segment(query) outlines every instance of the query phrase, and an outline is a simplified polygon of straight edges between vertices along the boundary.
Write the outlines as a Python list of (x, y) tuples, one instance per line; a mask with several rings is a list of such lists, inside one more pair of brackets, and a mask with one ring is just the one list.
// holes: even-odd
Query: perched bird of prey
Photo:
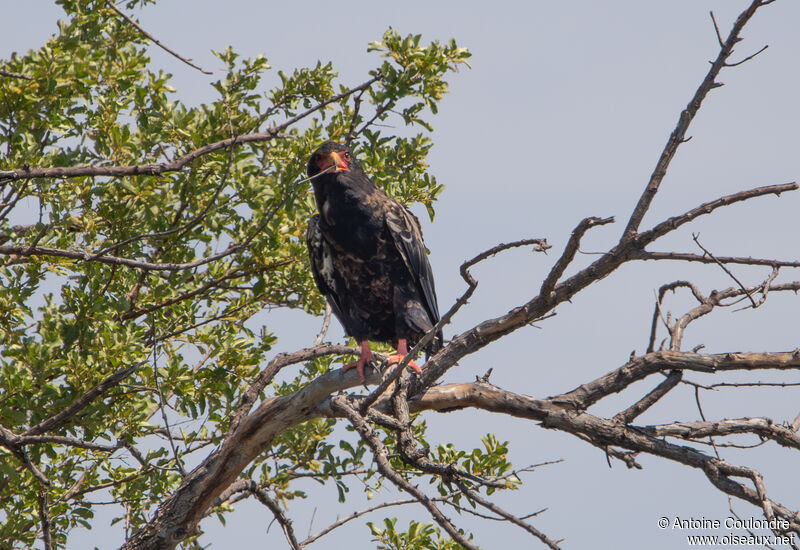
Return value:
[[(432, 272), (427, 256), (418, 219), (402, 205), (390, 198), (372, 183), (345, 145), (327, 141), (313, 153), (307, 165), (307, 172), (312, 181), (318, 211), (308, 223), (307, 241), (314, 280), (348, 335), (360, 342), (361, 353), (357, 362), (345, 365), (344, 371), (355, 366), (360, 380), (364, 382), (364, 366), (374, 359), (368, 340), (395, 344), (397, 353), (389, 357), (389, 362), (401, 362), (408, 350), (440, 320)], [(440, 332), (426, 351), (434, 354), (442, 344)], [(421, 369), (412, 361), (409, 366), (419, 373)]]

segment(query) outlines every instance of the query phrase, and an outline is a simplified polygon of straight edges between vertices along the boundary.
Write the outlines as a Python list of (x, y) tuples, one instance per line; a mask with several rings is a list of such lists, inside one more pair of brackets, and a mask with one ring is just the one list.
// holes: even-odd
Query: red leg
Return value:
[(375, 360), (374, 356), (370, 348), (368, 341), (365, 340), (360, 343), (361, 349), (361, 353), (359, 359), (355, 362), (347, 364), (342, 367), (342, 371), (346, 371), (354, 367), (356, 367), (359, 379), (363, 384), (365, 381), (364, 368), (366, 364)]
[[(398, 339), (397, 352), (386, 359), (389, 364), (396, 363), (400, 363), (407, 354), (408, 354), (407, 341), (406, 339)], [(411, 368), (417, 373), (421, 373), (421, 369), (414, 361), (410, 361), (407, 365)]]

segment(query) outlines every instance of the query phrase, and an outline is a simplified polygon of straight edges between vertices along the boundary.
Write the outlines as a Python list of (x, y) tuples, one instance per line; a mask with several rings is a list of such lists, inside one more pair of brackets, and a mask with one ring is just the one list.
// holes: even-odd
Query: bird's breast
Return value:
[(359, 258), (367, 259), (372, 258), (379, 254), (383, 237), (384, 224), (382, 212), (366, 201), (359, 201), (352, 197), (331, 195), (322, 204), (318, 205), (324, 225), (323, 230), (330, 244), (340, 251), (349, 253)]

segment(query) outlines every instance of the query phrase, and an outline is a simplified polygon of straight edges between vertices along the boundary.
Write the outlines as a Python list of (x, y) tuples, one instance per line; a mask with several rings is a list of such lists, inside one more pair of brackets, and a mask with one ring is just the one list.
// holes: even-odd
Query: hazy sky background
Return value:
[[(449, 75), (451, 90), (433, 120), (435, 146), (430, 157), (431, 171), (445, 187), (433, 225), (421, 215), (443, 311), (465, 288), (457, 272), (460, 263), (496, 243), (545, 236), (555, 249), (547, 256), (520, 249), (490, 260), (474, 270), (480, 283), (477, 295), (444, 332), (447, 338), (532, 297), (575, 226), (584, 216), (617, 216), (617, 223), (592, 230), (581, 245), (584, 251), (605, 251), (616, 242), (680, 113), (693, 94), (719, 49), (708, 11), (714, 10), (724, 36), (746, 0), (505, 2), (226, 2), (165, 0), (134, 15), (151, 34), (216, 75), (205, 76), (153, 47), (155, 66), (173, 74), (179, 99), (192, 106), (215, 98), (210, 83), (224, 76), (218, 60), (209, 53), (229, 45), (246, 57), (264, 53), (274, 68), (262, 91), (277, 82), (276, 72), (330, 60), (346, 85), (362, 83), (381, 60), (365, 48), (391, 25), (402, 34), (421, 33), (424, 41), (453, 38), (473, 52), (472, 69)], [(430, 444), (449, 441), (468, 449), (481, 445), (479, 437), (489, 431), (510, 442), (516, 467), (563, 458), (564, 462), (524, 476), (521, 490), (496, 499), (518, 516), (549, 508), (531, 523), (567, 548), (684, 548), (686, 531), (659, 530), (659, 517), (728, 517), (728, 500), (699, 472), (649, 456), (639, 457), (644, 470), (629, 470), (571, 435), (543, 430), (531, 422), (471, 411), (427, 415)], [(769, 43), (769, 49), (752, 61), (721, 73), (725, 87), (712, 91), (689, 133), (694, 138), (680, 149), (642, 228), (722, 195), (758, 186), (797, 180), (799, 171), (800, 1), (780, 0), (760, 10), (746, 29), (733, 57), (736, 61)], [(462, 361), (442, 382), (470, 381), (492, 367), (494, 384), (539, 398), (562, 392), (624, 364), (632, 350), (645, 351), (655, 288), (676, 279), (692, 279), (705, 293), (734, 284), (715, 266), (635, 263), (626, 266), (558, 309), (557, 317), (518, 332)], [(650, 249), (698, 252), (692, 232), (715, 254), (798, 259), (800, 192), (761, 198), (721, 210), (681, 230)], [(718, 311), (690, 327), (683, 348), (706, 344), (706, 352), (786, 350), (797, 348), (799, 297), (774, 295), (758, 311)], [(779, 422), (796, 417), (800, 392), (789, 387), (781, 391), (755, 390), (745, 394), (730, 389), (702, 395), (706, 418), (769, 416)], [(55, 30), (61, 9), (42, 1), (0, 0), (5, 26), (0, 38), (0, 56), (37, 47)], [(277, 525), (264, 535), (272, 515), (257, 503), (246, 502), (223, 529), (214, 518), (203, 522), (211, 548), (282, 548), (287, 546)], [(724, 450), (723, 459), (761, 469), (770, 496), (794, 509), (798, 507), (797, 455), (770, 445), (751, 451)], [(313, 501), (293, 504), (289, 511), (298, 535), (305, 536), (315, 507), (313, 532), (360, 507), (358, 500), (338, 506), (333, 485), (313, 490)], [(538, 548), (541, 544), (516, 527), (447, 512), (457, 525), (470, 529), (481, 547)], [(264, 314), (264, 323), (280, 337), (279, 351), (308, 346), (321, 321), (296, 312)], [(643, 424), (699, 419), (692, 389), (682, 386), (638, 420)], [(379, 522), (386, 513), (378, 512), (317, 542), (312, 548), (373, 549), (365, 520)], [(121, 526), (106, 528), (101, 514), (96, 530), (73, 532), (69, 548), (114, 548), (122, 542)], [(657, 384), (654, 378), (591, 410), (613, 415)], [(431, 521), (421, 507), (389, 510), (404, 528), (409, 520)], [(735, 267), (734, 272), (747, 285), (764, 281), (770, 270)], [(683, 294), (669, 298), (666, 307), (680, 315), (692, 303)], [(757, 373), (736, 380), (798, 380), (798, 375)], [(743, 517), (761, 517), (758, 509), (736, 501), (735, 510)], [(328, 339), (342, 341), (342, 330), (335, 322)], [(578, 257), (576, 268), (595, 259), (587, 255)], [(780, 280), (800, 279), (786, 269)], [(394, 499), (397, 493), (388, 490), (377, 498)]]

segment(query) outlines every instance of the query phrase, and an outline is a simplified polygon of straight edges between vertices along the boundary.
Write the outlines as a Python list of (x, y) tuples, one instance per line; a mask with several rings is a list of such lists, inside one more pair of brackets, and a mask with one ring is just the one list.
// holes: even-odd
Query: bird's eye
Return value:
[(350, 161), (351, 159), (351, 154), (347, 151), (346, 150), (343, 154), (343, 157), (346, 161)]

